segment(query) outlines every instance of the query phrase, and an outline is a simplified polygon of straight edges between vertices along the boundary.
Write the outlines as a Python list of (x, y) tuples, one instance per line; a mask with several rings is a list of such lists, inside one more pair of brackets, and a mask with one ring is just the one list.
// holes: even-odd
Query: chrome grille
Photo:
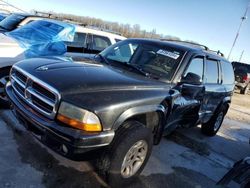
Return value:
[(51, 119), (53, 119), (55, 116), (58, 106), (60, 98), (60, 96), (58, 92), (53, 88), (52, 87), (33, 76), (19, 68), (15, 66), (13, 66), (10, 77), (12, 86), (15, 93), (17, 95), (35, 110), (45, 116)]

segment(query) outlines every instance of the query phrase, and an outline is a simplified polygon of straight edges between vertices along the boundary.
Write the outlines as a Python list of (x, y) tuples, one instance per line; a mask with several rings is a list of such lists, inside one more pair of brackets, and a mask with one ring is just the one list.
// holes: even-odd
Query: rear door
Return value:
[(222, 81), (221, 68), (218, 60), (214, 59), (208, 59), (210, 58), (206, 59), (205, 68), (205, 80), (204, 78), (205, 84), (205, 94), (202, 106), (202, 111), (205, 113), (203, 117), (203, 122), (205, 122), (209, 120), (215, 111), (216, 109), (223, 99), (225, 94), (225, 89), (223, 85), (222, 86)]

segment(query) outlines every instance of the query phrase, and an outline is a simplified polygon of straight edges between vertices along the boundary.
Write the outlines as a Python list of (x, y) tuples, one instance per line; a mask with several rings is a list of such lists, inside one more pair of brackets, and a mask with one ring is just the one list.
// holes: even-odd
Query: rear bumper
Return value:
[(235, 87), (239, 89), (242, 89), (246, 87), (247, 85), (247, 83), (244, 83), (236, 82)]
[(94, 156), (87, 156), (81, 155), (87, 152), (95, 153), (100, 150), (105, 146), (109, 145), (112, 141), (114, 136), (114, 131), (106, 131), (99, 133), (89, 133), (69, 127), (61, 125), (55, 121), (50, 120), (42, 116), (36, 112), (30, 107), (23, 100), (16, 96), (9, 82), (6, 87), (6, 92), (8, 97), (11, 102), (12, 110), (19, 121), (30, 131), (44, 144), (55, 151), (62, 155), (71, 159), (79, 160), (84, 159), (92, 158)]

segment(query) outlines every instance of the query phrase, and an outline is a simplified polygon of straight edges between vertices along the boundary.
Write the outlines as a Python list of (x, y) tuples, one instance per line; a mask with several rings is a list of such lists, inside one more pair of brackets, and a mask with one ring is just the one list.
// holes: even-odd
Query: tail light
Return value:
[(242, 77), (243, 81), (247, 81), (248, 79), (248, 75), (245, 75)]

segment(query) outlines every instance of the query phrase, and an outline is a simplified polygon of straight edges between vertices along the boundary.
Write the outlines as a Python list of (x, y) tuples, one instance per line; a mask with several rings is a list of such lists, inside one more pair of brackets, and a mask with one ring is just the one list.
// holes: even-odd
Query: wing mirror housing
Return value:
[(202, 84), (202, 80), (200, 76), (194, 73), (189, 72), (186, 74), (187, 75), (182, 77), (180, 82), (184, 84), (200, 85)]

